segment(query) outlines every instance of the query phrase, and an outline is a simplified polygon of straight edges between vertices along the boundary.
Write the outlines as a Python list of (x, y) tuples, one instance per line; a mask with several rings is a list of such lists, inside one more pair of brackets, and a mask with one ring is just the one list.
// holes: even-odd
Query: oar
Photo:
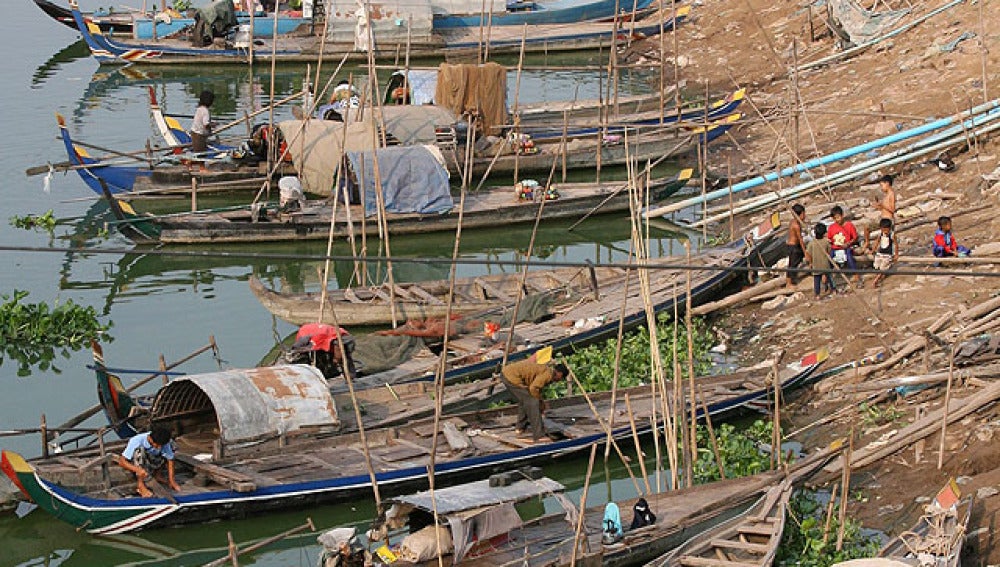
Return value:
[(68, 161), (53, 163), (55, 164), (50, 163), (42, 165), (34, 166), (27, 168), (25, 174), (29, 177), (43, 174), (47, 174), (50, 170), (61, 171), (67, 171), (74, 165)]

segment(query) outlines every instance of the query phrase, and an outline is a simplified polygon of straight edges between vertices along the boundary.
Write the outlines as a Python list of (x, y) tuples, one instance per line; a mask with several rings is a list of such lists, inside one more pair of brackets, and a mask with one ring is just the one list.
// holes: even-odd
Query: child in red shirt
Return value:
[[(859, 237), (857, 230), (850, 221), (845, 221), (843, 210), (840, 206), (834, 206), (831, 210), (831, 216), (834, 222), (827, 228), (827, 237), (831, 244), (831, 254), (834, 262), (840, 266), (845, 266), (849, 270), (853, 271), (857, 268), (852, 248), (858, 243)], [(855, 274), (854, 279), (856, 287), (863, 288), (863, 283), (860, 274)]]

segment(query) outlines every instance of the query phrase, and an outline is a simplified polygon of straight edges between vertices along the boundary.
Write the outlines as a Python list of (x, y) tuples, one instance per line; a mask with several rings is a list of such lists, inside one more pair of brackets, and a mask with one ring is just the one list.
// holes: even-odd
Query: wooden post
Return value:
[(197, 179), (194, 177), (192, 177), (191, 182), (191, 211), (193, 212), (197, 211)]
[[(159, 369), (164, 372), (168, 371), (164, 355), (161, 352), (159, 355)], [(169, 382), (169, 378), (165, 373), (162, 377), (162, 382), (165, 387)]]
[(45, 413), (41, 413), (40, 428), (42, 451), (42, 456), (45, 460), (49, 458), (48, 438), (47, 423)]
[(823, 534), (823, 544), (826, 545), (829, 540), (829, 536), (830, 532), (835, 504), (838, 490), (840, 486), (839, 484), (835, 484), (831, 491), (830, 499), (828, 503)]
[[(693, 467), (698, 458), (697, 439), (697, 413), (694, 368), (694, 355), (692, 311), (692, 270), (685, 270), (686, 283), (685, 296), (685, 322), (687, 334), (687, 370), (689, 382), (690, 408), (690, 445), (691, 455), (686, 465), (686, 470), (688, 477), (688, 487), (693, 486), (694, 479)], [(686, 263), (691, 265), (691, 249), (689, 241), (685, 241)]]
[(101, 459), (101, 470), (103, 485), (106, 491), (111, 488), (111, 480), (106, 457), (106, 448), (104, 439), (104, 435), (106, 430), (102, 428), (96, 434), (97, 439), (99, 446), (99, 452)]
[(516, 77), (515, 81), (514, 108), (513, 132), (515, 136), (514, 159), (514, 172), (513, 179), (515, 185), (519, 180), (519, 151), (521, 130), (520, 125), (519, 96), (525, 49), (527, 30), (527, 24), (523, 24), (522, 33)]
[[(609, 427), (605, 446), (604, 461), (606, 465), (610, 456), (612, 437), (611, 433), (614, 427), (614, 416), (616, 407), (617, 389), (620, 373), (620, 366), (627, 301), (630, 285), (630, 272), (626, 270), (625, 278), (624, 299), (621, 306), (616, 342), (615, 360), (613, 370), (611, 401), (609, 411)], [(631, 252), (629, 258), (629, 264), (631, 264), (632, 258)]]
[(980, 46), (982, 75), (981, 77), (982, 83), (983, 102), (985, 103), (989, 101), (987, 86), (988, 78), (988, 49), (986, 43), (986, 29), (984, 24), (983, 7), (985, 0), (979, 0), (978, 5), (978, 13), (979, 31), (978, 38)]
[(231, 531), (227, 531), (228, 547), (229, 554), (228, 557), (230, 560), (233, 567), (239, 567), (239, 563), (238, 558), (239, 553), (238, 548), (235, 542)]
[(774, 400), (773, 425), (772, 430), (773, 440), (772, 453), (777, 467), (780, 468), (782, 464), (782, 451), (781, 446), (782, 442), (781, 425), (781, 398), (782, 388), (779, 371), (779, 359), (776, 358), (774, 364), (774, 379), (773, 383), (774, 393)]
[(570, 567), (575, 567), (580, 546), (580, 539), (586, 512), (586, 504), (593, 467), (596, 455), (597, 446), (595, 442), (591, 447), (591, 451), (584, 485), (580, 501), (579, 512), (575, 529), (573, 544), (573, 549), (571, 557)]
[(726, 477), (723, 459), (720, 452), (712, 421), (705, 399), (703, 390), (699, 389), (701, 405), (709, 435), (713, 451), (720, 474), (720, 479), (725, 481)]
[(793, 59), (792, 79), (793, 89), (792, 93), (793, 101), (792, 115), (793, 117), (793, 153), (795, 162), (800, 162), (800, 115), (801, 103), (799, 87), (798, 56), (798, 49), (797, 38), (793, 37), (792, 51)]
[(650, 495), (652, 492), (648, 478), (648, 474), (646, 469), (644, 456), (640, 443), (633, 411), (631, 406), (629, 394), (625, 394), (625, 402), (634, 444), (636, 452), (636, 457), (639, 462), (644, 484), (646, 491), (646, 495)]
[(852, 425), (848, 446), (845, 448), (844, 459), (844, 464), (842, 476), (842, 484), (841, 505), (839, 510), (838, 523), (838, 535), (836, 545), (836, 549), (838, 552), (842, 550), (845, 531), (846, 517), (846, 508), (850, 493), (851, 461), (854, 439), (854, 429)]
[(943, 465), (949, 408), (952, 390), (954, 374), (954, 356), (956, 347), (953, 343), (949, 350), (949, 368), (943, 409), (942, 410), (942, 419), (939, 448), (939, 452), (937, 464), (937, 469), (941, 470)]
[[(680, 116), (681, 103), (680, 94), (679, 65), (678, 59), (679, 55), (679, 50), (677, 32), (677, 0), (671, 0), (671, 26), (673, 50), (674, 91), (674, 98), (676, 113)], [(675, 135), (679, 135), (679, 129), (675, 129)]]

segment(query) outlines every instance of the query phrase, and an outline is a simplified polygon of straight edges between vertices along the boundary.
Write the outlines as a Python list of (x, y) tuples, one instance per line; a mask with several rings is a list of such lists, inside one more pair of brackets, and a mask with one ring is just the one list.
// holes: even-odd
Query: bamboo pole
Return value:
[[(609, 412), (609, 431), (604, 453), (604, 462), (607, 463), (610, 455), (611, 439), (610, 431), (613, 430), (618, 385), (620, 373), (621, 353), (622, 349), (625, 317), (631, 277), (631, 273), (626, 269), (625, 279), (624, 296), (619, 315), (619, 321), (616, 340), (616, 348), (612, 379), (611, 400)], [(632, 252), (631, 249), (628, 257), (630, 265), (632, 258)]]
[(704, 391), (699, 387), (700, 398), (702, 410), (704, 415), (709, 436), (713, 451), (720, 474), (720, 479), (725, 481), (726, 477), (723, 458), (720, 452), (717, 439), (709, 410), (705, 401)]
[(520, 117), (519, 101), (523, 62), (524, 61), (526, 37), (527, 33), (527, 24), (523, 24), (522, 34), (515, 82), (514, 105), (513, 114), (514, 112), (514, 124), (513, 131), (515, 136), (514, 169), (513, 180), (515, 185), (519, 180), (519, 160), (521, 140)]
[(954, 356), (957, 345), (953, 344), (949, 347), (948, 358), (949, 365), (944, 404), (942, 411), (942, 417), (938, 458), (937, 465), (937, 469), (941, 470), (943, 466), (949, 409), (951, 398), (954, 375)]
[(276, 535), (267, 538), (242, 549), (238, 549), (232, 539), (231, 532), (229, 532), (229, 544), (230, 554), (207, 564), (203, 567), (220, 567), (240, 555), (244, 555), (256, 551), (283, 539), (307, 530), (316, 531), (315, 526), (310, 518), (307, 518), (305, 524), (288, 530)]
[[(278, 16), (278, 10), (276, 5), (273, 15), (270, 75), (269, 109), (268, 116), (268, 121), (269, 129), (272, 134), (272, 142), (277, 138), (274, 135), (274, 107), (275, 85), (276, 63), (277, 38)], [(270, 143), (268, 146), (268, 170), (270, 171), (273, 163), (276, 167), (280, 162), (277, 158), (278, 148), (276, 144)], [(271, 184), (269, 175), (266, 182), (269, 192)], [(253, 31), (252, 29), (250, 43), (253, 44)]]
[[(694, 345), (692, 313), (692, 274), (691, 270), (685, 270), (685, 321), (687, 337), (687, 370), (689, 382), (690, 408), (690, 459), (687, 460), (685, 469), (688, 476), (688, 486), (694, 486), (693, 467), (698, 458), (697, 429), (697, 413), (694, 368)], [(691, 252), (690, 241), (684, 241), (687, 262), (691, 266)]]
[[(610, 434), (611, 430), (608, 425), (598, 411), (587, 391), (580, 382), (571, 368), (567, 365), (571, 380), (576, 384), (598, 423), (606, 434)], [(637, 494), (641, 495), (642, 492), (631, 466), (613, 435), (609, 435), (612, 444), (623, 465), (624, 465), (632, 482)]]
[(841, 503), (838, 518), (838, 535), (836, 545), (836, 549), (838, 552), (842, 550), (846, 524), (847, 503), (850, 492), (851, 462), (854, 440), (854, 429), (852, 425), (848, 446), (845, 448), (844, 459), (845, 466), (843, 470), (841, 486), (842, 486)]
[(625, 402), (635, 449), (646, 491), (646, 495), (652, 494), (652, 490), (649, 481), (648, 475), (645, 464), (645, 458), (641, 446), (637, 430), (636, 423), (630, 400), (629, 394), (625, 394)]
[(827, 508), (822, 540), (824, 547), (828, 542), (830, 533), (837, 494), (840, 487), (840, 484), (835, 484), (832, 489)]
[[(679, 359), (678, 345), (679, 307), (677, 299), (678, 295), (678, 279), (675, 275), (673, 283), (673, 294), (675, 299), (673, 303), (672, 346), (672, 376), (674, 401), (672, 415), (674, 426), (673, 445), (668, 444), (668, 456), (672, 455), (674, 463), (678, 461), (677, 457), (678, 451), (676, 435), (677, 429), (679, 423), (685, 450), (684, 454), (686, 458), (686, 441), (687, 437), (684, 413), (682, 405), (683, 397), (682, 374)], [(671, 490), (679, 489), (679, 473), (675, 465), (671, 471)]]
[(677, 0), (671, 0), (671, 29), (673, 49), (674, 91), (674, 100), (676, 111), (680, 114), (681, 105), (680, 90), (679, 67), (678, 56), (679, 58), (679, 50), (677, 32)]
[(234, 567), (239, 567), (239, 560), (238, 562), (239, 550), (237, 545), (235, 542), (231, 531), (227, 531), (228, 549), (228, 556), (222, 559), (224, 565), (228, 561)]
[(573, 549), (570, 562), (570, 567), (575, 567), (580, 546), (580, 539), (586, 513), (586, 505), (591, 476), (596, 455), (597, 446), (596, 443), (591, 445), (591, 451), (583, 490), (581, 495), (579, 511), (575, 528), (573, 544)]

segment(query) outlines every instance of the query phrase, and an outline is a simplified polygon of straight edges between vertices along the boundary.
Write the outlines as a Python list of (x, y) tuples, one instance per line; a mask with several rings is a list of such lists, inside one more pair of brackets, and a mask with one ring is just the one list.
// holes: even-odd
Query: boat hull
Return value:
[[(351, 474), (334, 478), (269, 486), (242, 493), (229, 490), (217, 490), (166, 498), (125, 497), (113, 499), (88, 497), (48, 481), (39, 474), (33, 465), (15, 452), (3, 451), (0, 468), (32, 501), (54, 516), (80, 529), (97, 534), (114, 534), (179, 524), (243, 517), (268, 511), (311, 506), (369, 496), (372, 489), (369, 474)], [(438, 462), (435, 468), (435, 481), (440, 486), (454, 484), (473, 477), (480, 478), (488, 472), (506, 470), (530, 463), (550, 462), (552, 458), (571, 454), (606, 440), (606, 434), (602, 432), (489, 455)], [(395, 494), (427, 486), (427, 470), (425, 466), (415, 466), (375, 474), (381, 495)], [(761, 388), (742, 395), (736, 395), (707, 405), (708, 413), (717, 420), (740, 410), (748, 403), (767, 399), (772, 393), (770, 388)], [(810, 363), (802, 365), (781, 384), (784, 391), (805, 384), (823, 361), (823, 357), (813, 357)], [(613, 430), (614, 439), (630, 438), (633, 430), (627, 426)], [(643, 435), (651, 431), (651, 425), (639, 425), (638, 432)], [(705, 417), (700, 408), (697, 415)]]

